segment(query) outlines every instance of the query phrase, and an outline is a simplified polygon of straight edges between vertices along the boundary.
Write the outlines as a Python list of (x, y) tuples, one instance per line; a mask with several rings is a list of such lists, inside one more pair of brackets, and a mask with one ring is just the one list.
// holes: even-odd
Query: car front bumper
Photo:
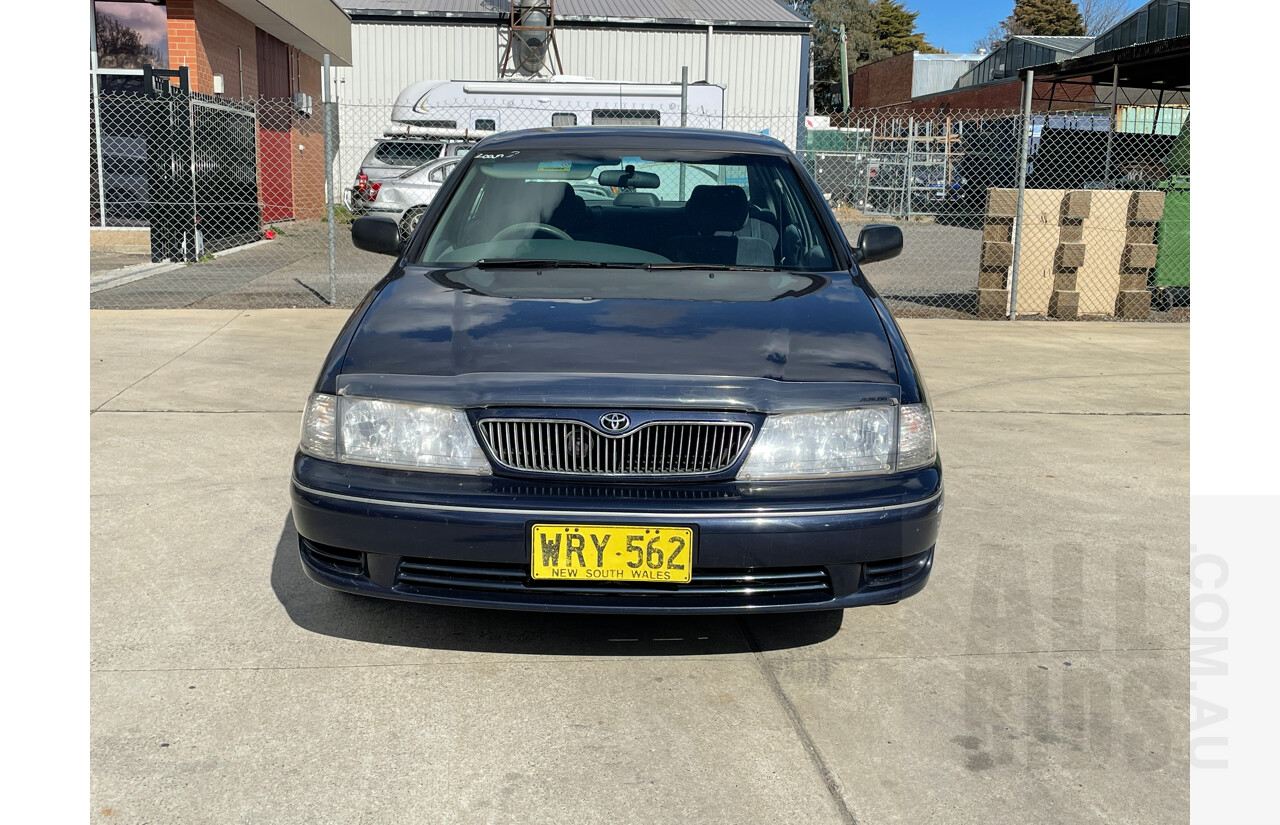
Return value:
[[(884, 478), (749, 486), (735, 482), (699, 485), (646, 486), (463, 477), (357, 467), (296, 456), (291, 491), (302, 565), (308, 577), (327, 587), (370, 596), (431, 603), (544, 611), (615, 613), (746, 613), (826, 610), (895, 602), (921, 591), (930, 576), (943, 503), (940, 466)], [(686, 585), (531, 581), (529, 577), (532, 525), (545, 523), (686, 526), (694, 530), (693, 581)]]

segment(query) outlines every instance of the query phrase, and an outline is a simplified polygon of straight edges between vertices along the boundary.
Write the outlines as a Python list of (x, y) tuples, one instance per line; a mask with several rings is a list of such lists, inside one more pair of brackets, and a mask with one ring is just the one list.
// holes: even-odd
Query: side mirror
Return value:
[(891, 259), (899, 255), (903, 246), (903, 236), (899, 226), (888, 224), (869, 224), (860, 231), (856, 247), (853, 251), (855, 260), (861, 264)]
[(353, 223), (351, 230), (352, 242), (359, 249), (380, 254), (398, 256), (405, 245), (401, 242), (398, 222), (393, 218), (385, 216), (365, 216), (357, 218)]

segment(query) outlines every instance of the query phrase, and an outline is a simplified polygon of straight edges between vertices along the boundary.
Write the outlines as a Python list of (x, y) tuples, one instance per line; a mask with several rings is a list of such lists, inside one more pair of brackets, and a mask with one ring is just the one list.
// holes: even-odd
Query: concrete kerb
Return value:
[[(120, 286), (184, 267), (188, 263), (167, 261), (158, 263), (150, 262), (127, 266), (103, 272), (90, 277), (90, 294)], [(220, 258), (270, 243), (265, 239), (235, 247), (216, 253), (215, 257)]]

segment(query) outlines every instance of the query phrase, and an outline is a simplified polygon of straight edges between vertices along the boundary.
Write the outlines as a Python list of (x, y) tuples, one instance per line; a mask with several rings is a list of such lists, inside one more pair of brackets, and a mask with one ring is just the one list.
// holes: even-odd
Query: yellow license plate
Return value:
[(691, 581), (693, 537), (691, 528), (673, 527), (598, 525), (533, 525), (531, 575), (533, 579), (665, 583), (687, 583)]

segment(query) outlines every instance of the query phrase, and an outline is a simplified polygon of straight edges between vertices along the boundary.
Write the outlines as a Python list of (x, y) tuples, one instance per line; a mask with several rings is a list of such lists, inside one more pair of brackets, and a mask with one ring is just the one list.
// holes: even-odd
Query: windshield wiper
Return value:
[(701, 264), (672, 262), (668, 263), (658, 262), (641, 263), (623, 262), (606, 262), (533, 258), (488, 258), (477, 260), (472, 266), (478, 269), (535, 269), (580, 268), (641, 269), (649, 271), (669, 270), (674, 271), (746, 271), (769, 272), (782, 271), (781, 267), (716, 264)]
[(610, 268), (630, 265), (601, 262), (573, 260), (526, 258), (489, 258), (476, 261), (473, 266), (478, 269), (527, 268), (549, 269), (560, 268)]
[(781, 271), (781, 267), (774, 267), (718, 264), (668, 263), (647, 263), (640, 267), (646, 270), (698, 270), (721, 271)]

